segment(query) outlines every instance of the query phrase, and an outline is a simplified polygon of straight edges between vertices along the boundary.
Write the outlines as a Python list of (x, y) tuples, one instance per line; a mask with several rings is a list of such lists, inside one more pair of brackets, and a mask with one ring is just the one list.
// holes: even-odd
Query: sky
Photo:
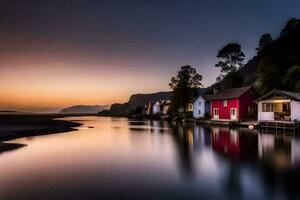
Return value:
[(296, 0), (157, 0), (6, 0), (0, 0), (0, 109), (46, 112), (56, 111), (61, 108), (79, 104), (90, 105), (106, 105), (118, 102), (122, 103), (127, 101), (131, 94), (138, 93), (149, 93), (169, 90), (168, 84), (171, 79), (183, 65), (192, 65), (203, 77), (203, 86), (210, 86), (219, 74), (219, 69), (213, 66), (218, 62), (216, 56), (219, 49), (229, 42), (236, 42), (240, 43), (247, 60), (254, 55), (260, 36), (264, 33), (271, 33), (275, 39), (289, 18), (293, 17), (300, 18), (300, 1)]

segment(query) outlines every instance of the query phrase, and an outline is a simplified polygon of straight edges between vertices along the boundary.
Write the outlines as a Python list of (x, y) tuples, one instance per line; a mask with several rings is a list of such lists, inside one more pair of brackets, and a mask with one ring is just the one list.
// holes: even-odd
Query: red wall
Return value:
[(215, 108), (219, 108), (219, 119), (223, 119), (230, 120), (230, 108), (237, 108), (237, 117), (239, 120), (239, 100), (237, 99), (228, 99), (227, 102), (227, 107), (224, 107), (223, 104), (223, 100), (213, 100), (211, 103), (212, 108), (211, 110), (211, 114), (212, 118), (214, 118), (214, 114), (213, 109)]
[(219, 108), (219, 119), (224, 120), (230, 120), (230, 108), (237, 108), (237, 120), (248, 118), (248, 107), (250, 106), (256, 109), (256, 105), (255, 101), (257, 98), (255, 91), (251, 88), (246, 92), (242, 95), (241, 95), (239, 99), (227, 99), (227, 107), (223, 107), (223, 100), (212, 100), (211, 103), (211, 116), (213, 120), (214, 116), (213, 109), (215, 108)]
[(256, 98), (257, 100), (257, 95), (255, 91), (252, 88), (249, 90), (240, 97), (239, 105), (240, 109), (239, 114), (240, 112), (240, 117), (241, 119), (245, 119), (245, 118), (249, 117), (248, 114), (248, 108), (249, 106), (253, 107), (256, 111), (257, 113), (257, 104), (255, 102)]

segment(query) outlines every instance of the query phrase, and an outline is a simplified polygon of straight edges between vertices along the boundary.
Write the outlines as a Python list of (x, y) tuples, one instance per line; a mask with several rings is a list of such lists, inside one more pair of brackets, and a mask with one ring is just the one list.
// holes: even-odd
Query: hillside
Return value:
[[(283, 28), (279, 37), (273, 40), (272, 38), (261, 46), (256, 56), (251, 59), (240, 69), (236, 72), (236, 76), (241, 77), (243, 80), (240, 86), (255, 85), (259, 93), (263, 94), (273, 89), (278, 89), (292, 91), (300, 91), (300, 20), (293, 18), (287, 22), (284, 28)], [(225, 76), (223, 80), (212, 85), (212, 87), (219, 89), (224, 89), (227, 87), (226, 82), (229, 76)], [(264, 34), (258, 44), (262, 41)]]
[[(258, 79), (258, 75), (257, 70), (258, 70), (259, 58), (256, 56), (251, 59), (240, 69), (239, 69), (237, 73), (239, 77), (240, 76), (243, 77), (243, 83), (241, 86), (253, 85), (257, 80)], [(221, 80), (223, 81), (217, 82), (210, 87), (213, 87), (219, 89), (226, 89), (225, 79)]]
[(103, 110), (108, 109), (109, 109), (110, 106), (106, 105), (97, 105), (93, 106), (85, 105), (76, 105), (74, 106), (70, 106), (72, 107), (65, 108), (60, 111), (60, 113), (67, 114), (82, 113), (87, 114), (94, 113), (98, 113)]
[(109, 115), (116, 115), (114, 116), (124, 115), (129, 111), (135, 109), (139, 106), (143, 106), (147, 104), (151, 101), (164, 100), (169, 100), (171, 97), (172, 92), (157, 92), (159, 93), (145, 94), (136, 94), (132, 95), (126, 103), (122, 104), (112, 104), (109, 111)]

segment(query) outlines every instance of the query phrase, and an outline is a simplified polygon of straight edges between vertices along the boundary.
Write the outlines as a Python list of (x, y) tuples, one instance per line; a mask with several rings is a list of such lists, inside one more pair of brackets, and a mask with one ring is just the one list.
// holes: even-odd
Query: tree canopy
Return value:
[(222, 59), (214, 66), (220, 68), (221, 73), (218, 78), (217, 76), (217, 81), (219, 82), (223, 80), (224, 84), (224, 88), (228, 88), (237, 87), (243, 84), (243, 77), (238, 74), (237, 71), (243, 66), (243, 62), (245, 58), (245, 54), (242, 52), (240, 44), (236, 43), (230, 43), (226, 45), (221, 49), (220, 49), (217, 55), (217, 58)]
[(260, 39), (259, 42), (259, 46), (256, 48), (257, 52), (258, 52), (263, 49), (269, 44), (273, 42), (273, 40), (271, 34), (267, 33), (265, 34), (263, 34)]
[(241, 67), (243, 66), (243, 62), (245, 58), (245, 56), (243, 52), (242, 53), (240, 44), (236, 43), (230, 43), (226, 45), (221, 49), (220, 49), (216, 57), (222, 59), (214, 66), (222, 68), (221, 69), (221, 73), (235, 72), (236, 71)]
[(170, 87), (173, 91), (173, 95), (172, 100), (173, 98), (173, 104), (172, 106), (174, 111), (176, 112), (179, 108), (183, 108), (185, 111), (186, 104), (189, 103), (194, 96), (195, 94), (195, 89), (202, 87), (203, 87), (202, 82), (201, 84), (202, 79), (202, 75), (198, 74), (195, 68), (192, 67), (188, 65), (184, 66), (182, 66), (180, 70), (175, 77), (172, 77), (170, 82), (169, 85)]
[(268, 45), (261, 48), (258, 54), (259, 59), (258, 70), (258, 77), (257, 84), (259, 92), (263, 94), (273, 89), (279, 89), (291, 91), (299, 91), (300, 79), (299, 69), (300, 59), (300, 20), (293, 18), (287, 22), (286, 26), (281, 32), (280, 37), (275, 40), (270, 42)]

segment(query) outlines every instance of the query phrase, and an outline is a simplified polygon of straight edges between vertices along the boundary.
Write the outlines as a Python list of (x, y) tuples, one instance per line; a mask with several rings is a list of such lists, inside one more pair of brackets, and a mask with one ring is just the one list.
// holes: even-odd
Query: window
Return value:
[(263, 112), (274, 112), (274, 108), (273, 104), (270, 104), (266, 103), (268, 104), (263, 104), (263, 108), (264, 108)]
[(198, 105), (201, 106), (201, 101), (199, 101)]
[(224, 100), (223, 102), (223, 106), (226, 107), (227, 107), (227, 102), (228, 104), (227, 100)]
[(199, 109), (198, 111), (198, 115), (201, 115), (201, 110)]

